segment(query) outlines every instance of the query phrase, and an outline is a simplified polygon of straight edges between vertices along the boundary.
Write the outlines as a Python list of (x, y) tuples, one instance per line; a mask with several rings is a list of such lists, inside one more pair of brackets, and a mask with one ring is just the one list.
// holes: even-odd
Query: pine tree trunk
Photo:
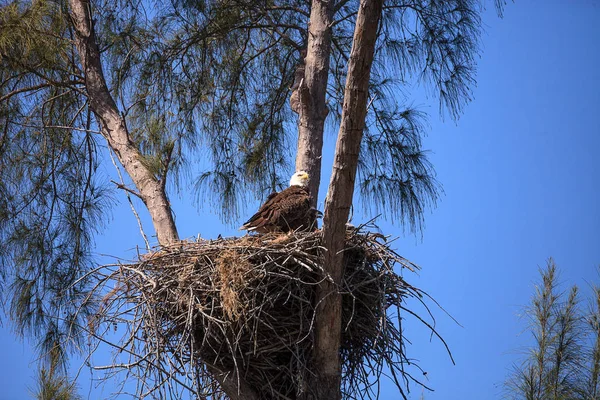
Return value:
[(159, 244), (168, 245), (178, 240), (178, 234), (164, 186), (148, 169), (142, 162), (142, 156), (137, 148), (131, 140), (124, 119), (120, 114), (116, 104), (108, 89), (102, 68), (100, 54), (96, 40), (91, 14), (91, 3), (87, 0), (70, 0), (71, 16), (76, 33), (76, 45), (85, 79), (85, 85), (90, 106), (101, 126), (101, 132), (136, 186), (139, 195), (147, 207), (151, 217), (157, 236)]
[(207, 365), (208, 369), (219, 383), (220, 387), (230, 400), (259, 400), (260, 396), (240, 377), (239, 382), (235, 373), (223, 373), (214, 367)]
[(341, 369), (339, 355), (341, 335), (341, 318), (342, 310), (341, 297), (337, 288), (341, 285), (343, 273), (343, 254), (346, 226), (353, 197), (355, 179), (361, 142), (365, 123), (371, 65), (373, 60), (378, 27), (382, 11), (382, 0), (361, 0), (358, 13), (347, 74), (341, 123), (336, 145), (333, 170), (326, 200), (323, 228), (323, 242), (326, 249), (324, 264), (333, 282), (325, 281), (318, 287), (317, 297), (320, 304), (316, 318), (315, 361), (317, 380), (313, 386), (317, 391), (319, 400), (340, 399)]
[(329, 63), (331, 44), (331, 29), (334, 1), (314, 0), (312, 4), (308, 32), (308, 39), (304, 70), (304, 78), (299, 85), (297, 96), (298, 104), (291, 107), (299, 114), (298, 127), (298, 141), (296, 163), (296, 170), (304, 170), (310, 175), (309, 189), (312, 196), (313, 208), (317, 203), (320, 181), (324, 125), (328, 110), (326, 102), (326, 94), (329, 71)]

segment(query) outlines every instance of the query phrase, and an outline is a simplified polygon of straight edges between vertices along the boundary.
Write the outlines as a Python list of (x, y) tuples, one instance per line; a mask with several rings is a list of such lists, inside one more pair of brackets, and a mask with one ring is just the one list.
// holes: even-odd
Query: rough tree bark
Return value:
[(151, 217), (157, 236), (159, 244), (168, 245), (178, 240), (178, 235), (170, 205), (165, 191), (164, 182), (159, 181), (142, 163), (142, 155), (131, 139), (124, 119), (121, 115), (113, 98), (107, 86), (101, 63), (100, 51), (97, 44), (91, 15), (90, 4), (89, 0), (70, 0), (70, 14), (76, 34), (75, 41), (85, 79), (85, 85), (90, 106), (101, 126), (102, 134), (132, 180), (138, 190), (137, 194), (146, 205)]
[(260, 398), (256, 391), (251, 387), (242, 379), (238, 380), (236, 374), (232, 373), (226, 373), (222, 372), (217, 368), (207, 364), (208, 369), (218, 382), (221, 388), (230, 400), (259, 400)]
[(292, 109), (299, 115), (298, 124), (298, 141), (296, 163), (296, 170), (304, 170), (310, 175), (309, 188), (312, 195), (312, 206), (316, 207), (320, 182), (324, 124), (328, 111), (326, 100), (326, 93), (329, 70), (329, 63), (331, 44), (331, 27), (335, 1), (313, 0), (311, 7), (311, 11), (308, 29), (308, 38), (306, 54), (304, 61), (304, 77), (301, 81), (292, 101)]
[(319, 303), (315, 323), (316, 333), (314, 355), (316, 371), (316, 381), (312, 388), (316, 390), (320, 400), (340, 399), (341, 367), (339, 357), (341, 334), (341, 296), (338, 291), (343, 275), (343, 251), (345, 239), (346, 224), (352, 202), (360, 145), (365, 125), (371, 65), (373, 60), (379, 22), (381, 17), (383, 0), (361, 0), (356, 22), (346, 81), (341, 122), (336, 145), (332, 175), (326, 200), (323, 227), (323, 241), (326, 252), (324, 258), (324, 266), (333, 281), (325, 281), (317, 288), (317, 296)]

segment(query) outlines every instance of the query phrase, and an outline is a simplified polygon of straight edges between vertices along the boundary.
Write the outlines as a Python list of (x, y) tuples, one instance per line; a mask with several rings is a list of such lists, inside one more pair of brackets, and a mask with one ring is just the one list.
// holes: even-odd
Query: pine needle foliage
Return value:
[(37, 377), (37, 386), (33, 394), (36, 400), (80, 400), (84, 399), (77, 393), (77, 388), (73, 382), (70, 382), (67, 376), (56, 372), (53, 368), (48, 369), (44, 368), (41, 368)]
[[(420, 141), (426, 133), (426, 114), (410, 105), (410, 95), (414, 88), (424, 88), (435, 98), (439, 99), (439, 109), (442, 114), (448, 113), (454, 119), (458, 119), (464, 106), (471, 101), (476, 74), (476, 57), (479, 51), (482, 3), (472, 0), (458, 0), (446, 1), (429, 0), (425, 1), (385, 1), (381, 28), (370, 83), (370, 107), (367, 117), (367, 128), (361, 148), (358, 181), (363, 209), (378, 212), (414, 232), (422, 227), (424, 211), (436, 205), (441, 189), (435, 178), (435, 172)], [(335, 49), (332, 68), (337, 71), (344, 70), (350, 49), (356, 2), (342, 2), (336, 25)], [(344, 83), (343, 79), (333, 79), (332, 103), (336, 116), (340, 116)], [(499, 13), (503, 5), (498, 3)]]
[(96, 137), (90, 132), (69, 129), (74, 126), (90, 126), (90, 114), (84, 111), (86, 102), (80, 93), (81, 77), (71, 61), (73, 57), (64, 9), (56, 2), (36, 1), (30, 4), (14, 2), (0, 9), (0, 124), (2, 128), (0, 139), (0, 261), (6, 290), (2, 293), (3, 303), (8, 305), (15, 329), (21, 335), (29, 335), (39, 340), (41, 355), (51, 358), (52, 364), (63, 365), (64, 355), (73, 349), (71, 339), (78, 336), (73, 324), (86, 317), (86, 309), (75, 311), (85, 291), (85, 284), (74, 285), (75, 280), (89, 268), (94, 234), (103, 224), (104, 211), (110, 200), (97, 178), (98, 159)]
[(571, 287), (567, 294), (559, 291), (557, 280), (557, 268), (553, 260), (549, 259), (545, 268), (540, 270), (543, 282), (536, 287), (531, 305), (524, 312), (529, 321), (529, 330), (533, 338), (533, 343), (521, 364), (513, 366), (513, 370), (505, 383), (505, 398), (513, 399), (538, 400), (599, 400), (598, 383), (599, 376), (598, 329), (599, 312), (598, 301), (598, 286), (593, 287), (594, 296), (591, 300), (589, 309), (585, 311), (581, 305), (579, 291), (576, 286)]
[(587, 399), (600, 399), (600, 285), (593, 285), (593, 295), (589, 302), (589, 306), (585, 323), (588, 330), (591, 345), (586, 350), (585, 356), (589, 363), (584, 380), (584, 389)]
[[(141, 4), (106, 3), (100, 7), (108, 57), (113, 67), (112, 83), (129, 112), (131, 131), (146, 133), (148, 121), (162, 121), (161, 143), (144, 138), (154, 150), (175, 142), (177, 166), (199, 146), (210, 161), (203, 171), (187, 171), (195, 183), (198, 202), (221, 210), (220, 214), (227, 223), (236, 219), (249, 192), (260, 198), (285, 184), (290, 164), (295, 137), (291, 134), (293, 117), (287, 103), (296, 68), (302, 61), (302, 51), (306, 46), (310, 3), (302, 1), (270, 1), (229, 0), (217, 2), (172, 2), (155, 6), (152, 15), (140, 12)], [(440, 110), (457, 120), (463, 108), (472, 98), (472, 89), (475, 83), (475, 60), (479, 52), (482, 3), (476, 0), (426, 1), (386, 1), (371, 83), (372, 104), (367, 123), (373, 132), (371, 144), (391, 153), (388, 160), (371, 169), (372, 153), (363, 154), (365, 171), (377, 171), (359, 175), (363, 204), (373, 203), (381, 212), (392, 212), (393, 220), (414, 228), (420, 227), (422, 211), (435, 204), (439, 191), (433, 170), (417, 136), (424, 134), (424, 114), (406, 105), (412, 87), (424, 85), (439, 102)], [(345, 75), (358, 1), (340, 1), (335, 8), (328, 102), (334, 122), (340, 117)], [(420, 125), (406, 126), (406, 115), (418, 116)], [(403, 151), (394, 151), (399, 142), (411, 142)], [(401, 184), (401, 196), (390, 187)], [(399, 175), (399, 165), (411, 167)]]
[[(306, 46), (310, 2), (295, 0), (229, 0), (225, 1), (127, 2), (104, 1), (92, 4), (98, 17), (95, 25), (110, 88), (126, 120), (130, 134), (143, 153), (145, 164), (157, 177), (178, 188), (182, 178), (195, 182), (198, 203), (218, 209), (225, 222), (236, 222), (248, 196), (261, 198), (286, 183), (294, 146), (293, 117), (287, 102), (297, 66), (302, 62), (302, 51)], [(424, 210), (435, 204), (440, 189), (420, 139), (425, 132), (425, 114), (407, 105), (411, 88), (424, 84), (439, 101), (440, 107), (456, 119), (472, 97), (483, 3), (476, 0), (398, 0), (386, 2), (371, 83), (372, 104), (367, 121), (370, 133), (362, 157), (358, 184), (364, 205), (372, 204), (375, 209), (390, 215), (392, 220), (418, 230)], [(64, 2), (35, 1), (32, 5), (13, 1), (2, 9), (4, 25), (19, 29), (4, 29), (0, 39), (1, 58), (12, 61), (3, 80), (19, 82), (16, 88), (3, 90), (11, 97), (27, 98), (30, 104), (40, 104), (57, 94), (36, 92), (37, 86), (70, 87), (59, 94), (72, 99), (80, 118), (62, 121), (78, 129), (89, 129), (88, 112)], [(339, 1), (335, 8), (328, 102), (334, 122), (340, 115), (345, 75), (358, 1)], [(47, 122), (22, 110), (5, 107), (10, 122), (23, 112), (35, 126), (45, 126)], [(371, 158), (376, 154), (388, 154), (382, 162)], [(32, 57), (14, 57), (24, 49)], [(40, 75), (42, 64), (50, 70)], [(35, 102), (29, 92), (37, 93)], [(500, 12), (503, 2), (496, 2)]]

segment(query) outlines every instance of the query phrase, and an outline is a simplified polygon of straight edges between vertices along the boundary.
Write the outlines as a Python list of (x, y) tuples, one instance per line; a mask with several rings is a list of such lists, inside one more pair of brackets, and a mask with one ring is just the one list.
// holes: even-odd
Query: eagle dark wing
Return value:
[(269, 216), (273, 213), (269, 210), (271, 210), (275, 199), (281, 192), (272, 192), (267, 198), (265, 202), (253, 216), (240, 227), (240, 230), (256, 230), (268, 224), (269, 220)]
[(286, 232), (303, 228), (307, 228), (306, 220), (310, 207), (310, 196), (308, 190), (305, 188), (297, 186), (293, 186), (287, 189), (288, 191), (287, 195), (281, 199), (278, 205), (279, 211), (279, 219), (277, 223), (278, 226), (281, 231)]
[(310, 196), (307, 188), (296, 186), (292, 186), (280, 192), (271, 194), (260, 208), (240, 229), (244, 230), (255, 231), (262, 233), (278, 231), (285, 232), (302, 228), (307, 229), (310, 227), (307, 221), (310, 209)]

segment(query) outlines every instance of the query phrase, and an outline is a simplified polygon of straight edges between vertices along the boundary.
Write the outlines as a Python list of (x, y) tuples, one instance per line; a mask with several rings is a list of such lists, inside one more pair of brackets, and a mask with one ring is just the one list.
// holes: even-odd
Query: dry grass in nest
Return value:
[[(299, 399), (311, 390), (306, 386), (311, 369), (312, 336), (314, 332), (315, 289), (320, 281), (327, 278), (320, 263), (322, 251), (320, 231), (289, 236), (268, 235), (184, 242), (144, 256), (139, 263), (114, 265), (105, 273), (99, 272), (100, 280), (95, 290), (104, 293), (100, 301), (99, 312), (94, 318), (93, 336), (116, 347), (118, 351), (113, 363), (105, 367), (109, 372), (127, 368), (128, 375), (136, 378), (138, 396), (154, 395), (159, 398), (175, 398), (188, 389), (199, 397), (225, 398), (215, 381), (214, 373), (227, 373), (226, 379), (244, 380), (264, 399)], [(410, 315), (426, 325), (437, 335), (433, 326), (407, 307), (406, 300), (413, 297), (423, 305), (425, 293), (408, 284), (393, 268), (418, 268), (392, 250), (380, 234), (348, 230), (345, 253), (345, 276), (340, 290), (343, 294), (342, 387), (344, 398), (378, 397), (375, 383), (385, 374), (393, 379), (403, 397), (411, 380), (419, 382), (413, 374), (422, 372), (405, 353), (406, 345), (400, 321)], [(123, 334), (116, 338), (111, 326)]]

